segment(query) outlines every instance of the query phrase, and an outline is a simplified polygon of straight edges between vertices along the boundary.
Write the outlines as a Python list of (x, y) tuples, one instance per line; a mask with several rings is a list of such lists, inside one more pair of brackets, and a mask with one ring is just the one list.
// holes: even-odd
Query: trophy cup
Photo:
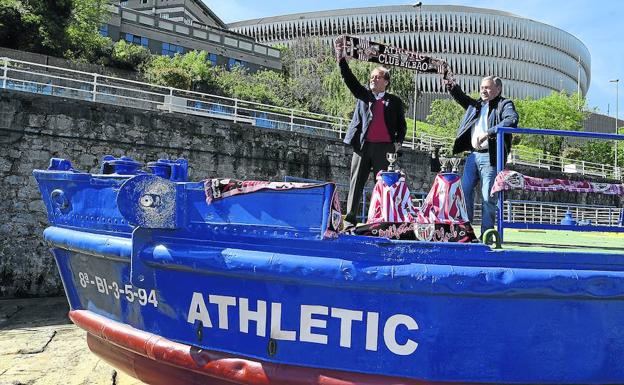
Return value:
[(458, 173), (459, 169), (459, 165), (461, 161), (461, 158), (451, 158), (449, 159), (451, 166), (451, 172), (454, 173)]
[(397, 158), (397, 153), (388, 153), (387, 152), (386, 157), (389, 162), (388, 169), (386, 170), (392, 172), (396, 171), (394, 164), (396, 162)]
[(448, 172), (449, 158), (447, 158), (447, 157), (443, 155), (439, 157), (440, 164), (441, 166), (441, 171), (439, 172), (446, 173)]

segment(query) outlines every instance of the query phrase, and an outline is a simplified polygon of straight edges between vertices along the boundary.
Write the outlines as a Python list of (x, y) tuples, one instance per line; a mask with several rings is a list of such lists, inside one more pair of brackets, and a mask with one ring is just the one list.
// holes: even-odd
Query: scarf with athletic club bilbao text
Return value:
[(417, 71), (425, 73), (437, 73), (443, 75), (443, 80), (450, 83), (454, 82), (454, 75), (449, 66), (444, 60), (434, 58), (401, 48), (371, 41), (367, 39), (346, 35), (342, 35), (335, 39), (334, 43), (334, 47), (337, 58), (346, 57), (353, 58), (358, 60), (376, 63), (386, 66), (393, 66)]
[(610, 195), (624, 195), (624, 184), (615, 184), (584, 181), (577, 181), (561, 179), (539, 178), (527, 176), (515, 171), (507, 170), (502, 170), (496, 177), (491, 193), (493, 195), (499, 191), (517, 189), (532, 191), (552, 192), (557, 191), (565, 191), (583, 193), (598, 193)]

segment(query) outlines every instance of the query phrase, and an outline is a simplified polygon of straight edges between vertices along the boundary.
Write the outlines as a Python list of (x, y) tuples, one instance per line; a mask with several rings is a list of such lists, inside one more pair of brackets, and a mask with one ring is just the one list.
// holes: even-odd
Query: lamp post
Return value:
[[(413, 113), (413, 124), (412, 143), (415, 150), (415, 144), (416, 126), (417, 128), (416, 119), (416, 113), (418, 98), (419, 98), (418, 93), (418, 87), (419, 73), (417, 69), (414, 78), (414, 90)], [(419, 41), (420, 33), (420, 24), (422, 20), (421, 16), (422, 2), (420, 1), (413, 5), (413, 7), (419, 10), (417, 18), (417, 35), (415, 47), (416, 52), (420, 54), (418, 45)]]
[[(616, 106), (615, 111), (616, 109), (615, 116), (615, 134), (618, 134), (618, 129), (619, 107), (619, 77), (618, 79), (610, 80), (610, 82), (615, 83), (616, 87)], [(617, 173), (618, 167), (618, 140), (615, 140), (615, 151), (614, 168), (614, 172), (618, 174), (619, 177), (619, 173)]]

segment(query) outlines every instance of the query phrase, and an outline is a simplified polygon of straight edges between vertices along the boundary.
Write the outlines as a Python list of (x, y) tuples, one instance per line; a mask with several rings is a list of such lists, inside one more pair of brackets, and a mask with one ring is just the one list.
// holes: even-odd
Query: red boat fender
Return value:
[(468, 385), (460, 383), (433, 382), (384, 376), (280, 364), (233, 356), (219, 352), (206, 350), (172, 341), (154, 334), (139, 330), (128, 325), (111, 320), (87, 310), (73, 310), (69, 312), (70, 319), (78, 326), (87, 331), (87, 343), (92, 352), (115, 367), (140, 380), (153, 385), (209, 384), (214, 385), (230, 385), (234, 384), (251, 385), (445, 385)]

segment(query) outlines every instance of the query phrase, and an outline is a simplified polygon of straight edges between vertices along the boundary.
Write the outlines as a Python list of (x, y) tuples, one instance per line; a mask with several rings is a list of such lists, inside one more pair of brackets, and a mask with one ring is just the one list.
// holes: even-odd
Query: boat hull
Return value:
[[(313, 368), (350, 373), (354, 376), (398, 376), (406, 381), (473, 383), (619, 383), (624, 376), (623, 368), (613, 361), (624, 356), (624, 330), (618, 320), (624, 319), (624, 304), (621, 297), (622, 272), (541, 271), (537, 269), (455, 266), (411, 263), (398, 266), (360, 262), (361, 267), (346, 260), (261, 251), (262, 247), (240, 249), (221, 243), (217, 249), (206, 245), (179, 256), (164, 238), (156, 242), (159, 246), (133, 255), (132, 241), (83, 233), (72, 238), (69, 230), (49, 228), (45, 237), (56, 246), (54, 250), (72, 309), (102, 315), (119, 327), (125, 325), (165, 340), (267, 364)], [(94, 255), (102, 244), (108, 246), (108, 255)], [(135, 261), (141, 255), (142, 267), (134, 272)], [(131, 277), (139, 272), (144, 276), (142, 281)], [(105, 347), (100, 344), (96, 350), (101, 354)], [(116, 241), (119, 251), (111, 250)], [(174, 259), (162, 260), (164, 255)]]
[[(277, 184), (271, 189), (227, 196), (207, 195), (204, 184), (174, 181), (176, 166), (163, 162), (172, 180), (153, 175), (93, 175), (71, 171), (71, 165), (61, 160), (51, 170), (35, 172), (51, 221), (43, 236), (53, 250), (75, 322), (88, 330), (91, 349), (119, 367), (153, 384), (166, 377), (192, 383), (203, 376), (212, 376), (211, 382), (258, 383), (335, 383), (610, 384), (624, 384), (624, 326), (624, 263), (621, 254), (493, 250), (482, 244), (397, 241), (383, 238), (336, 234), (336, 195), (333, 185), (296, 186)], [(107, 165), (126, 168), (135, 165), (129, 159), (109, 159)]]

